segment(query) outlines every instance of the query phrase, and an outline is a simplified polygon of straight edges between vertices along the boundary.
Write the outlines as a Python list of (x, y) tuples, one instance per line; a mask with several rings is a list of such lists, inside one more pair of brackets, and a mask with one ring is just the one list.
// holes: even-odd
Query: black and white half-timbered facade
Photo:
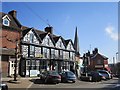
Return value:
[(20, 75), (25, 76), (32, 76), (40, 74), (42, 71), (49, 70), (54, 70), (58, 72), (64, 71), (65, 70), (69, 70), (73, 71), (75, 66), (75, 50), (73, 46), (73, 43), (71, 39), (67, 40), (64, 40), (61, 36), (57, 36), (52, 33), (52, 27), (47, 27), (48, 30), (45, 30), (45, 32), (38, 30), (37, 30), (33, 28), (28, 28), (22, 31), (21, 49), (21, 55), (20, 66)]

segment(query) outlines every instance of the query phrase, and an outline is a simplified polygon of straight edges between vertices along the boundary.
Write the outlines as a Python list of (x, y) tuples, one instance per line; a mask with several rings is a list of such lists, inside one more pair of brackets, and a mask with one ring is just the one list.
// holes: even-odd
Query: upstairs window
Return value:
[(60, 40), (60, 47), (62, 47), (62, 42)]
[(6, 18), (7, 19), (3, 19), (3, 25), (8, 26), (10, 25), (10, 21)]
[(30, 43), (34, 43), (34, 36), (31, 32), (30, 37)]
[(11, 21), (9, 17), (6, 15), (2, 18), (3, 20), (3, 25), (8, 26), (10, 25), (10, 21)]
[(47, 40), (47, 45), (50, 45), (50, 41), (48, 37)]

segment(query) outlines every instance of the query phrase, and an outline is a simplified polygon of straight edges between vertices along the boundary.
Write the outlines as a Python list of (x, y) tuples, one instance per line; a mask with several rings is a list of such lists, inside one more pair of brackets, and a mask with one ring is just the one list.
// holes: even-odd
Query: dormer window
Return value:
[(8, 26), (10, 25), (10, 18), (6, 15), (2, 18), (3, 20), (3, 25)]
[(10, 23), (8, 19), (3, 19), (3, 25), (8, 26), (9, 26)]

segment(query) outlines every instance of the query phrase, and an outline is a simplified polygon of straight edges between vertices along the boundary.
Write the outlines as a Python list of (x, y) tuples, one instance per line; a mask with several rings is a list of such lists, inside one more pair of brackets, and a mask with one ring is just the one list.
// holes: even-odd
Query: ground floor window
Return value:
[(26, 60), (26, 75), (30, 75), (30, 71), (38, 71), (40, 73), (47, 70), (54, 70), (58, 72), (61, 72), (66, 70), (70, 70), (71, 66), (70, 68), (71, 65), (69, 61), (63, 61), (49, 60), (42, 59), (36, 60), (37, 59), (34, 59), (30, 60)]

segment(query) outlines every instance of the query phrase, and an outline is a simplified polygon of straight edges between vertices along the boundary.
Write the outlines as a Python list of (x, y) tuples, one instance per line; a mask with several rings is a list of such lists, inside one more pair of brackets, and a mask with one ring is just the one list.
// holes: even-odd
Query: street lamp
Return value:
[(118, 59), (118, 52), (116, 52), (116, 63)]
[(18, 51), (18, 39), (16, 39), (15, 44), (16, 42), (15, 53), (15, 64), (14, 68), (15, 66), (14, 73), (14, 81), (17, 81), (16, 77), (17, 79), (17, 63)]

